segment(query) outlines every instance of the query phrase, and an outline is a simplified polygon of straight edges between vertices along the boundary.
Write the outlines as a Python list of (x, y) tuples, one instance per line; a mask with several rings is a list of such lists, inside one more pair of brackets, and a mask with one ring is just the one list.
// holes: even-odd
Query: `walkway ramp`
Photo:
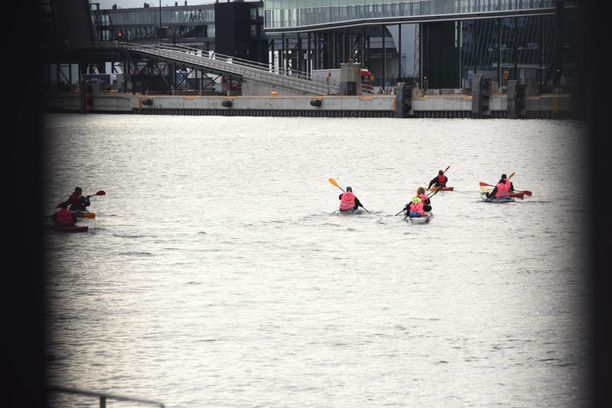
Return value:
[(281, 87), (302, 93), (315, 95), (338, 94), (339, 84), (335, 82), (324, 82), (311, 79), (307, 73), (290, 70), (275, 71), (269, 65), (232, 57), (208, 51), (178, 45), (121, 43), (115, 45), (130, 53), (186, 65), (206, 71), (217, 72), (241, 77), (269, 85)]

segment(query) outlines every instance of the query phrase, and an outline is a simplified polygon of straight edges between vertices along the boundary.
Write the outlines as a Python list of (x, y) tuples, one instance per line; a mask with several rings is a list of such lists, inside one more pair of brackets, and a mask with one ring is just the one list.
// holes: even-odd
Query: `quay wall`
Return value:
[[(77, 93), (72, 94), (50, 94), (46, 96), (45, 106), (47, 111), (56, 112), (111, 113), (189, 115), (275, 116), (320, 116), (343, 117), (397, 117), (396, 95), (346, 96), (298, 96), (288, 95), (266, 96), (213, 96), (179, 95), (89, 95), (86, 101)], [(472, 97), (468, 95), (454, 95), (424, 95), (411, 97), (411, 110), (405, 117), (452, 118), (472, 118)], [(525, 97), (521, 118), (560, 118), (572, 116), (571, 97), (565, 93)], [(508, 103), (505, 95), (491, 95), (489, 102), (490, 114), (486, 117), (497, 118), (507, 118)]]

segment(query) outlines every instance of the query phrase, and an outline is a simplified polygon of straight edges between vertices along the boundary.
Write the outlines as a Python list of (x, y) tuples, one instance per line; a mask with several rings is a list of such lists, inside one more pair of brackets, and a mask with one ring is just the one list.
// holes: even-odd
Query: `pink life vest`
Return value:
[(340, 206), (340, 211), (346, 211), (351, 210), (354, 208), (355, 204), (355, 195), (351, 192), (345, 192), (342, 196)]
[(69, 210), (65, 209), (62, 209), (56, 213), (55, 222), (57, 225), (61, 226), (74, 225), (75, 223), (73, 217), (73, 212)]
[(496, 197), (505, 197), (509, 196), (510, 193), (509, 193), (511, 182), (509, 179), (506, 179), (505, 183), (503, 182), (498, 183), (496, 187), (497, 187)]
[(425, 194), (419, 194), (418, 197), (424, 202), (430, 198)]
[(419, 197), (415, 197), (411, 202), (410, 204), (409, 211), (410, 213), (414, 213), (423, 214), (424, 212), (424, 205), (423, 201)]

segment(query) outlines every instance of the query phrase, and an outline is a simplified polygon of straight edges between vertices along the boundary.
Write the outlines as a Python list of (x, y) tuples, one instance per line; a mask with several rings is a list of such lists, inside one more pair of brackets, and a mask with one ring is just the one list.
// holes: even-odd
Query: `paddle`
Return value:
[[(80, 212), (80, 215), (78, 216), (85, 218), (94, 219), (96, 215), (92, 212)], [(85, 197), (88, 199), (94, 196), (101, 196), (106, 195), (106, 192), (102, 190), (100, 190), (95, 193), (96, 194), (88, 195)]]
[[(533, 193), (531, 191), (525, 190), (516, 190), (509, 195), (512, 197), (517, 197), (523, 199), (525, 195), (529, 196), (531, 197)], [(480, 182), (481, 190), (483, 192), (487, 192), (487, 191), (481, 187), (494, 187), (494, 186), (484, 182)], [(508, 177), (508, 179), (514, 175), (516, 173), (512, 173), (510, 177)]]
[(106, 192), (102, 190), (98, 191), (95, 194), (91, 195), (89, 195), (85, 196), (89, 199), (90, 197), (97, 196), (101, 196), (106, 195)]
[[(329, 178), (328, 180), (330, 184), (331, 184), (337, 187), (342, 191), (345, 192), (345, 190), (338, 184), (334, 178)], [(366, 208), (361, 205), (361, 206), (365, 211), (369, 213), (369, 212)]]

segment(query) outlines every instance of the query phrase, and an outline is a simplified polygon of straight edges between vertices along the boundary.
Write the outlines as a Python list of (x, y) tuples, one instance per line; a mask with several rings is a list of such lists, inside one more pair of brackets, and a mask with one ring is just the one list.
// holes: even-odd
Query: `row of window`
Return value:
[[(99, 31), (99, 40), (103, 41), (124, 40), (131, 41), (148, 40), (152, 40), (160, 38), (159, 30), (159, 26), (151, 25), (145, 25), (143, 26), (135, 26), (117, 27), (113, 30), (107, 29), (103, 29)], [(177, 39), (186, 38), (215, 38), (215, 24), (207, 24), (209, 25), (185, 26), (177, 26), (164, 28), (162, 34), (163, 38), (173, 38)]]
[(136, 25), (159, 24), (160, 18), (164, 24), (208, 23), (214, 23), (214, 8), (210, 8), (179, 10), (174, 10), (170, 8), (147, 8), (130, 11), (124, 10), (109, 10), (108, 14), (113, 25)]
[(348, 21), (358, 19), (393, 17), (413, 17), (433, 15), (497, 12), (519, 10), (550, 9), (554, 8), (554, 0), (407, 0), (360, 0), (308, 0), (304, 1), (290, 0), (270, 0), (265, 2), (265, 28), (285, 28)]
[[(164, 24), (206, 23), (211, 23), (215, 21), (214, 5), (209, 5), (211, 6), (198, 9), (175, 10), (171, 8), (159, 8), (149, 7), (141, 9), (135, 9), (123, 10), (119, 9), (113, 10), (105, 10), (101, 17), (101, 25), (107, 25), (116, 24), (114, 25), (158, 24), (161, 18)], [(250, 17), (253, 22), (263, 15), (263, 6), (258, 7), (254, 7), (250, 9)]]

